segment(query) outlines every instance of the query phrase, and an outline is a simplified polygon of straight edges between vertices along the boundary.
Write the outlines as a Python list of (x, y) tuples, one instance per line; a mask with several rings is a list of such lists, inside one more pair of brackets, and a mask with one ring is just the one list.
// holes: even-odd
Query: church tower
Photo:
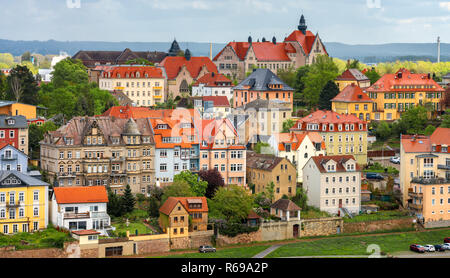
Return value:
[(300, 30), (305, 36), (306, 34), (306, 32), (307, 28), (305, 19), (303, 14), (302, 13), (301, 18), (298, 26), (298, 30)]
[(171, 47), (168, 52), (168, 56), (177, 56), (178, 54), (181, 50), (178, 43), (177, 42), (175, 38), (171, 46)]

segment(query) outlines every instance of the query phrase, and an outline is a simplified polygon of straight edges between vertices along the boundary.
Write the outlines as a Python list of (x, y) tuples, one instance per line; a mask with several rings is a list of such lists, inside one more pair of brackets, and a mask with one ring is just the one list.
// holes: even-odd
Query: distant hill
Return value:
[[(437, 47), (435, 43), (399, 43), (372, 45), (366, 44), (355, 45), (333, 42), (327, 42), (325, 45), (330, 55), (341, 59), (358, 59), (363, 62), (368, 63), (374, 63), (387, 61), (404, 60), (425, 60), (436, 61)], [(69, 55), (73, 55), (80, 50), (115, 50), (117, 51), (129, 48), (134, 51), (163, 51), (167, 52), (172, 42), (112, 42), (78, 41), (57, 41), (53, 40), (43, 41), (18, 41), (4, 40), (0, 39), (0, 53), (10, 53), (17, 57), (27, 51), (44, 55), (51, 54), (57, 54), (61, 51), (67, 52)], [(184, 42), (179, 42), (181, 49), (189, 48), (193, 56), (209, 56), (210, 47), (210, 43)], [(450, 44), (441, 44), (441, 61), (450, 61)], [(213, 58), (226, 44), (221, 43), (213, 43)]]

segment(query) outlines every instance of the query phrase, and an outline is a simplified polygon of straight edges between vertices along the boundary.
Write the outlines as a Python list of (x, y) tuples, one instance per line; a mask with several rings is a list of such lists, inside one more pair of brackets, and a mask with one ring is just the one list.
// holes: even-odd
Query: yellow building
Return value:
[(298, 133), (311, 132), (318, 132), (322, 137), (326, 146), (326, 155), (353, 155), (359, 165), (367, 165), (367, 146), (368, 126), (367, 122), (361, 120), (353, 115), (341, 114), (331, 111), (327, 111), (317, 110), (311, 114), (297, 121), (291, 131)]
[(362, 90), (359, 86), (352, 83), (344, 88), (336, 97), (331, 100), (332, 104), (332, 111), (342, 114), (351, 114), (357, 117), (361, 120), (365, 121), (370, 122), (371, 118), (373, 102)]
[(7, 234), (13, 234), (23, 232), (30, 232), (45, 229), (48, 224), (48, 184), (40, 180), (16, 171), (0, 171), (0, 233)]
[(365, 91), (374, 102), (372, 120), (396, 120), (400, 118), (402, 113), (408, 109), (420, 105), (426, 105), (427, 103), (434, 108), (434, 115), (441, 114), (444, 110), (442, 103), (444, 99), (444, 95), (445, 90), (431, 78), (430, 74), (414, 74), (406, 69), (401, 69), (394, 74), (386, 74)]
[(450, 154), (448, 148), (450, 144), (450, 129), (446, 128), (437, 128), (431, 136), (402, 135), (401, 140), (400, 186), (402, 193), (404, 207), (408, 207), (416, 212), (417, 216), (423, 221), (426, 227), (450, 226)]
[(10, 101), (0, 101), (0, 114), (3, 114), (13, 116), (21, 115), (26, 117), (27, 120), (36, 119), (37, 117), (37, 106)]
[(353, 84), (358, 86), (363, 89), (370, 87), (370, 79), (362, 73), (357, 69), (349, 69), (345, 71), (342, 74), (336, 78), (336, 83), (339, 88), (339, 91), (341, 91), (346, 87)]

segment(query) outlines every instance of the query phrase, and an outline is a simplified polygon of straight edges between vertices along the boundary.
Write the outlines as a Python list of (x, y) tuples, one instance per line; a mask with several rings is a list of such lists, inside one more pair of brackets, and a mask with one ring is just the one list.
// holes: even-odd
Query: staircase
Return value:
[(350, 218), (353, 218), (353, 215), (345, 208), (343, 207), (338, 209), (341, 211), (342, 216), (348, 215)]

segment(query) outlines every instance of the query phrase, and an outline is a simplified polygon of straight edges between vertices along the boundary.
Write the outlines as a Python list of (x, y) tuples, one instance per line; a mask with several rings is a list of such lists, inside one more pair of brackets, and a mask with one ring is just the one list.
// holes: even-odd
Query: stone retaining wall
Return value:
[(216, 240), (216, 245), (220, 247), (222, 246), (240, 244), (262, 241), (262, 233), (260, 228), (258, 231), (251, 233), (240, 234), (234, 237), (230, 237), (223, 235), (219, 234)]
[(300, 235), (301, 237), (318, 236), (324, 236), (337, 234), (338, 232), (342, 232), (344, 226), (343, 219), (339, 217), (332, 217), (328, 218), (309, 219), (301, 220), (301, 228)]
[(440, 221), (436, 221), (426, 222), (424, 225), (425, 228), (435, 228), (446, 227), (450, 227), (450, 220), (442, 220)]
[(351, 223), (344, 223), (344, 233), (364, 233), (378, 231), (387, 231), (392, 230), (405, 229), (413, 227), (413, 217), (405, 217), (407, 218), (402, 218), (387, 220), (381, 220), (361, 222)]

